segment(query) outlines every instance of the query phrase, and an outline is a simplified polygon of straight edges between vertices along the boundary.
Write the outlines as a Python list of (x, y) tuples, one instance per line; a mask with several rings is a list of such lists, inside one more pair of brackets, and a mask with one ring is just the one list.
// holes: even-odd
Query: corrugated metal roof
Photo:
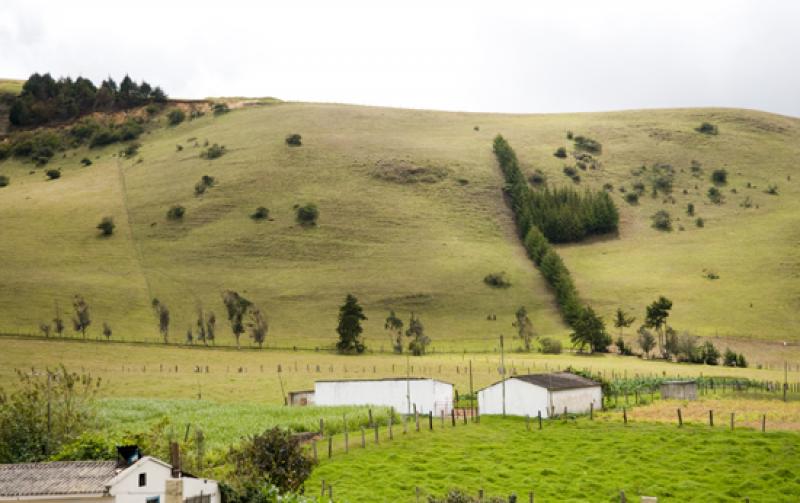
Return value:
[(511, 377), (517, 379), (551, 390), (560, 390), (600, 386), (600, 383), (576, 374), (565, 372), (557, 373), (519, 375)]
[(9, 464), (0, 464), (0, 496), (79, 495), (105, 494), (107, 484), (118, 472), (116, 461), (61, 461), (56, 462)]

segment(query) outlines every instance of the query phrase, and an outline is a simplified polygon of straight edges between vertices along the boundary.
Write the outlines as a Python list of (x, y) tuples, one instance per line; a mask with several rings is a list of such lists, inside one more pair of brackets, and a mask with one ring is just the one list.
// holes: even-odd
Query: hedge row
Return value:
[(578, 294), (568, 270), (559, 256), (537, 224), (538, 218), (534, 213), (532, 190), (528, 185), (519, 167), (515, 153), (503, 136), (498, 135), (494, 141), (494, 151), (507, 183), (506, 191), (510, 198), (518, 230), (522, 238), (525, 249), (554, 291), (563, 317), (568, 324), (573, 325), (580, 316), (582, 309)]

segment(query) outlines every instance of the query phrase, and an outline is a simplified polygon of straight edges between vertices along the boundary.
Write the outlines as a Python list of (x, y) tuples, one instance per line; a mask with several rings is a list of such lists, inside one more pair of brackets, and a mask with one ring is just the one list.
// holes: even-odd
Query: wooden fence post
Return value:
[(319, 423), (320, 427), (319, 428), (319, 435), (324, 437), (324, 420), (321, 418), (320, 417)]
[(466, 425), (467, 425), (467, 420), (466, 409), (464, 408), (462, 408), (463, 418), (463, 424)]
[(679, 407), (677, 410), (678, 422), (678, 426), (681, 427), (682, 427), (682, 415), (681, 410)]
[(590, 405), (590, 420), (593, 420), (593, 402), (591, 402)]
[(712, 427), (714, 426), (714, 423), (713, 410), (709, 410), (709, 426)]
[(541, 410), (538, 410), (537, 413), (538, 421), (538, 425), (540, 431), (542, 428), (542, 419)]
[(530, 431), (530, 415), (527, 415), (526, 413), (526, 430), (529, 431)]
[(376, 421), (374, 428), (374, 436), (375, 444), (379, 444), (379, 426)]
[(433, 426), (432, 411), (429, 411), (428, 417), (429, 421), (429, 430), (433, 431)]
[(370, 407), (368, 410), (369, 426), (372, 427), (374, 423), (373, 422), (373, 415), (372, 410)]
[(731, 430), (734, 430), (735, 420), (735, 412), (731, 412), (730, 419), (730, 426)]
[(441, 427), (444, 428), (445, 422), (445, 412), (443, 408), (441, 411)]
[(332, 456), (332, 442), (333, 438), (332, 436), (328, 436), (328, 458), (330, 459)]
[(766, 414), (762, 415), (761, 428), (762, 433), (766, 431)]
[(389, 418), (388, 419), (388, 425), (389, 439), (393, 441), (393, 414), (390, 414)]
[(361, 433), (361, 447), (364, 448), (366, 447), (365, 434), (365, 430), (364, 426), (362, 426), (360, 427)]
[(345, 453), (348, 453), (349, 451), (349, 445), (348, 436), (349, 438), (348, 431), (346, 426), (345, 424), (344, 435), (344, 441)]
[(325, 485), (325, 481), (323, 478), (321, 481), (321, 496), (324, 497), (325, 493), (325, 489), (326, 489)]
[(627, 503), (627, 500), (624, 491), (620, 491), (620, 503)]
[(333, 487), (332, 485), (328, 485), (328, 496), (330, 501), (332, 502), (333, 500)]
[[(623, 416), (624, 424), (627, 425), (627, 412), (625, 407), (623, 407)], [(622, 492), (624, 498), (624, 491), (623, 493)]]
[(455, 427), (456, 423), (455, 416), (455, 408), (451, 409), (451, 418), (452, 426)]
[(529, 492), (528, 502), (530, 503), (534, 503), (535, 501), (534, 492), (532, 491)]

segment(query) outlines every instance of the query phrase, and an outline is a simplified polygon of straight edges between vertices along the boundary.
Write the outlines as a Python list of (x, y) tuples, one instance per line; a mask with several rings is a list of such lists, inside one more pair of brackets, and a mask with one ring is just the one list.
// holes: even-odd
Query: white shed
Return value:
[[(602, 391), (600, 383), (571, 373), (564, 372), (560, 373), (519, 375), (505, 379), (505, 411), (506, 415), (525, 416), (535, 416), (539, 413), (546, 417), (562, 413), (565, 407), (569, 413), (584, 413), (589, 411), (591, 404), (598, 409), (602, 404)], [(478, 391), (478, 405), (481, 414), (503, 414), (503, 380)]]
[(416, 405), (416, 410), (423, 415), (431, 412), (438, 416), (443, 412), (449, 415), (453, 405), (453, 384), (428, 378), (387, 378), (385, 379), (355, 380), (324, 380), (315, 382), (314, 403), (319, 406), (367, 405), (393, 407), (397, 413), (412, 414)]
[(174, 478), (170, 464), (146, 455), (127, 466), (116, 461), (67, 461), (13, 464), (0, 464), (0, 502), (22, 500), (45, 503), (183, 503), (187, 499), (200, 503), (219, 503), (222, 498), (215, 480), (196, 478), (183, 473)]

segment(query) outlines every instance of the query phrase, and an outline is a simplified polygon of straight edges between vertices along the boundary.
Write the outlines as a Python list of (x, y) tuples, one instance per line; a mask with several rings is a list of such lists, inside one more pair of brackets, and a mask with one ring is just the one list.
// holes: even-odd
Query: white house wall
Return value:
[[(149, 458), (144, 458), (124, 471), (125, 476), (119, 478), (109, 491), (114, 498), (114, 503), (145, 503), (146, 498), (158, 496), (161, 503), (165, 502), (166, 481), (171, 478), (171, 468)], [(211, 503), (220, 503), (221, 498), (215, 481), (201, 479), (183, 478), (183, 498), (202, 495), (211, 495)], [(143, 488), (138, 486), (139, 473), (146, 473), (146, 484)]]
[[(419, 380), (327, 381), (315, 382), (314, 403), (319, 406), (366, 405), (392, 407), (399, 413), (413, 413), (414, 405), (421, 414), (432, 412), (437, 416), (443, 411), (448, 415), (452, 407), (453, 391), (453, 385), (431, 379)], [(410, 390), (410, 405), (408, 396)]]
[(190, 478), (186, 477), (182, 479), (183, 483), (183, 498), (204, 495), (211, 495), (210, 503), (221, 503), (221, 496), (216, 481), (199, 478)]
[[(511, 378), (505, 381), (506, 392), (506, 415), (524, 416), (529, 415), (534, 418), (540, 411), (543, 417), (548, 417), (548, 394), (546, 389), (518, 379)], [(478, 398), (479, 410), (481, 414), (502, 414), (502, 383), (497, 383), (478, 392)]]
[(590, 404), (594, 404), (596, 410), (601, 408), (602, 404), (602, 391), (600, 386), (595, 387), (570, 389), (562, 390), (557, 390), (552, 393), (552, 403), (556, 414), (562, 414), (566, 405), (568, 413), (588, 413), (590, 409)]

